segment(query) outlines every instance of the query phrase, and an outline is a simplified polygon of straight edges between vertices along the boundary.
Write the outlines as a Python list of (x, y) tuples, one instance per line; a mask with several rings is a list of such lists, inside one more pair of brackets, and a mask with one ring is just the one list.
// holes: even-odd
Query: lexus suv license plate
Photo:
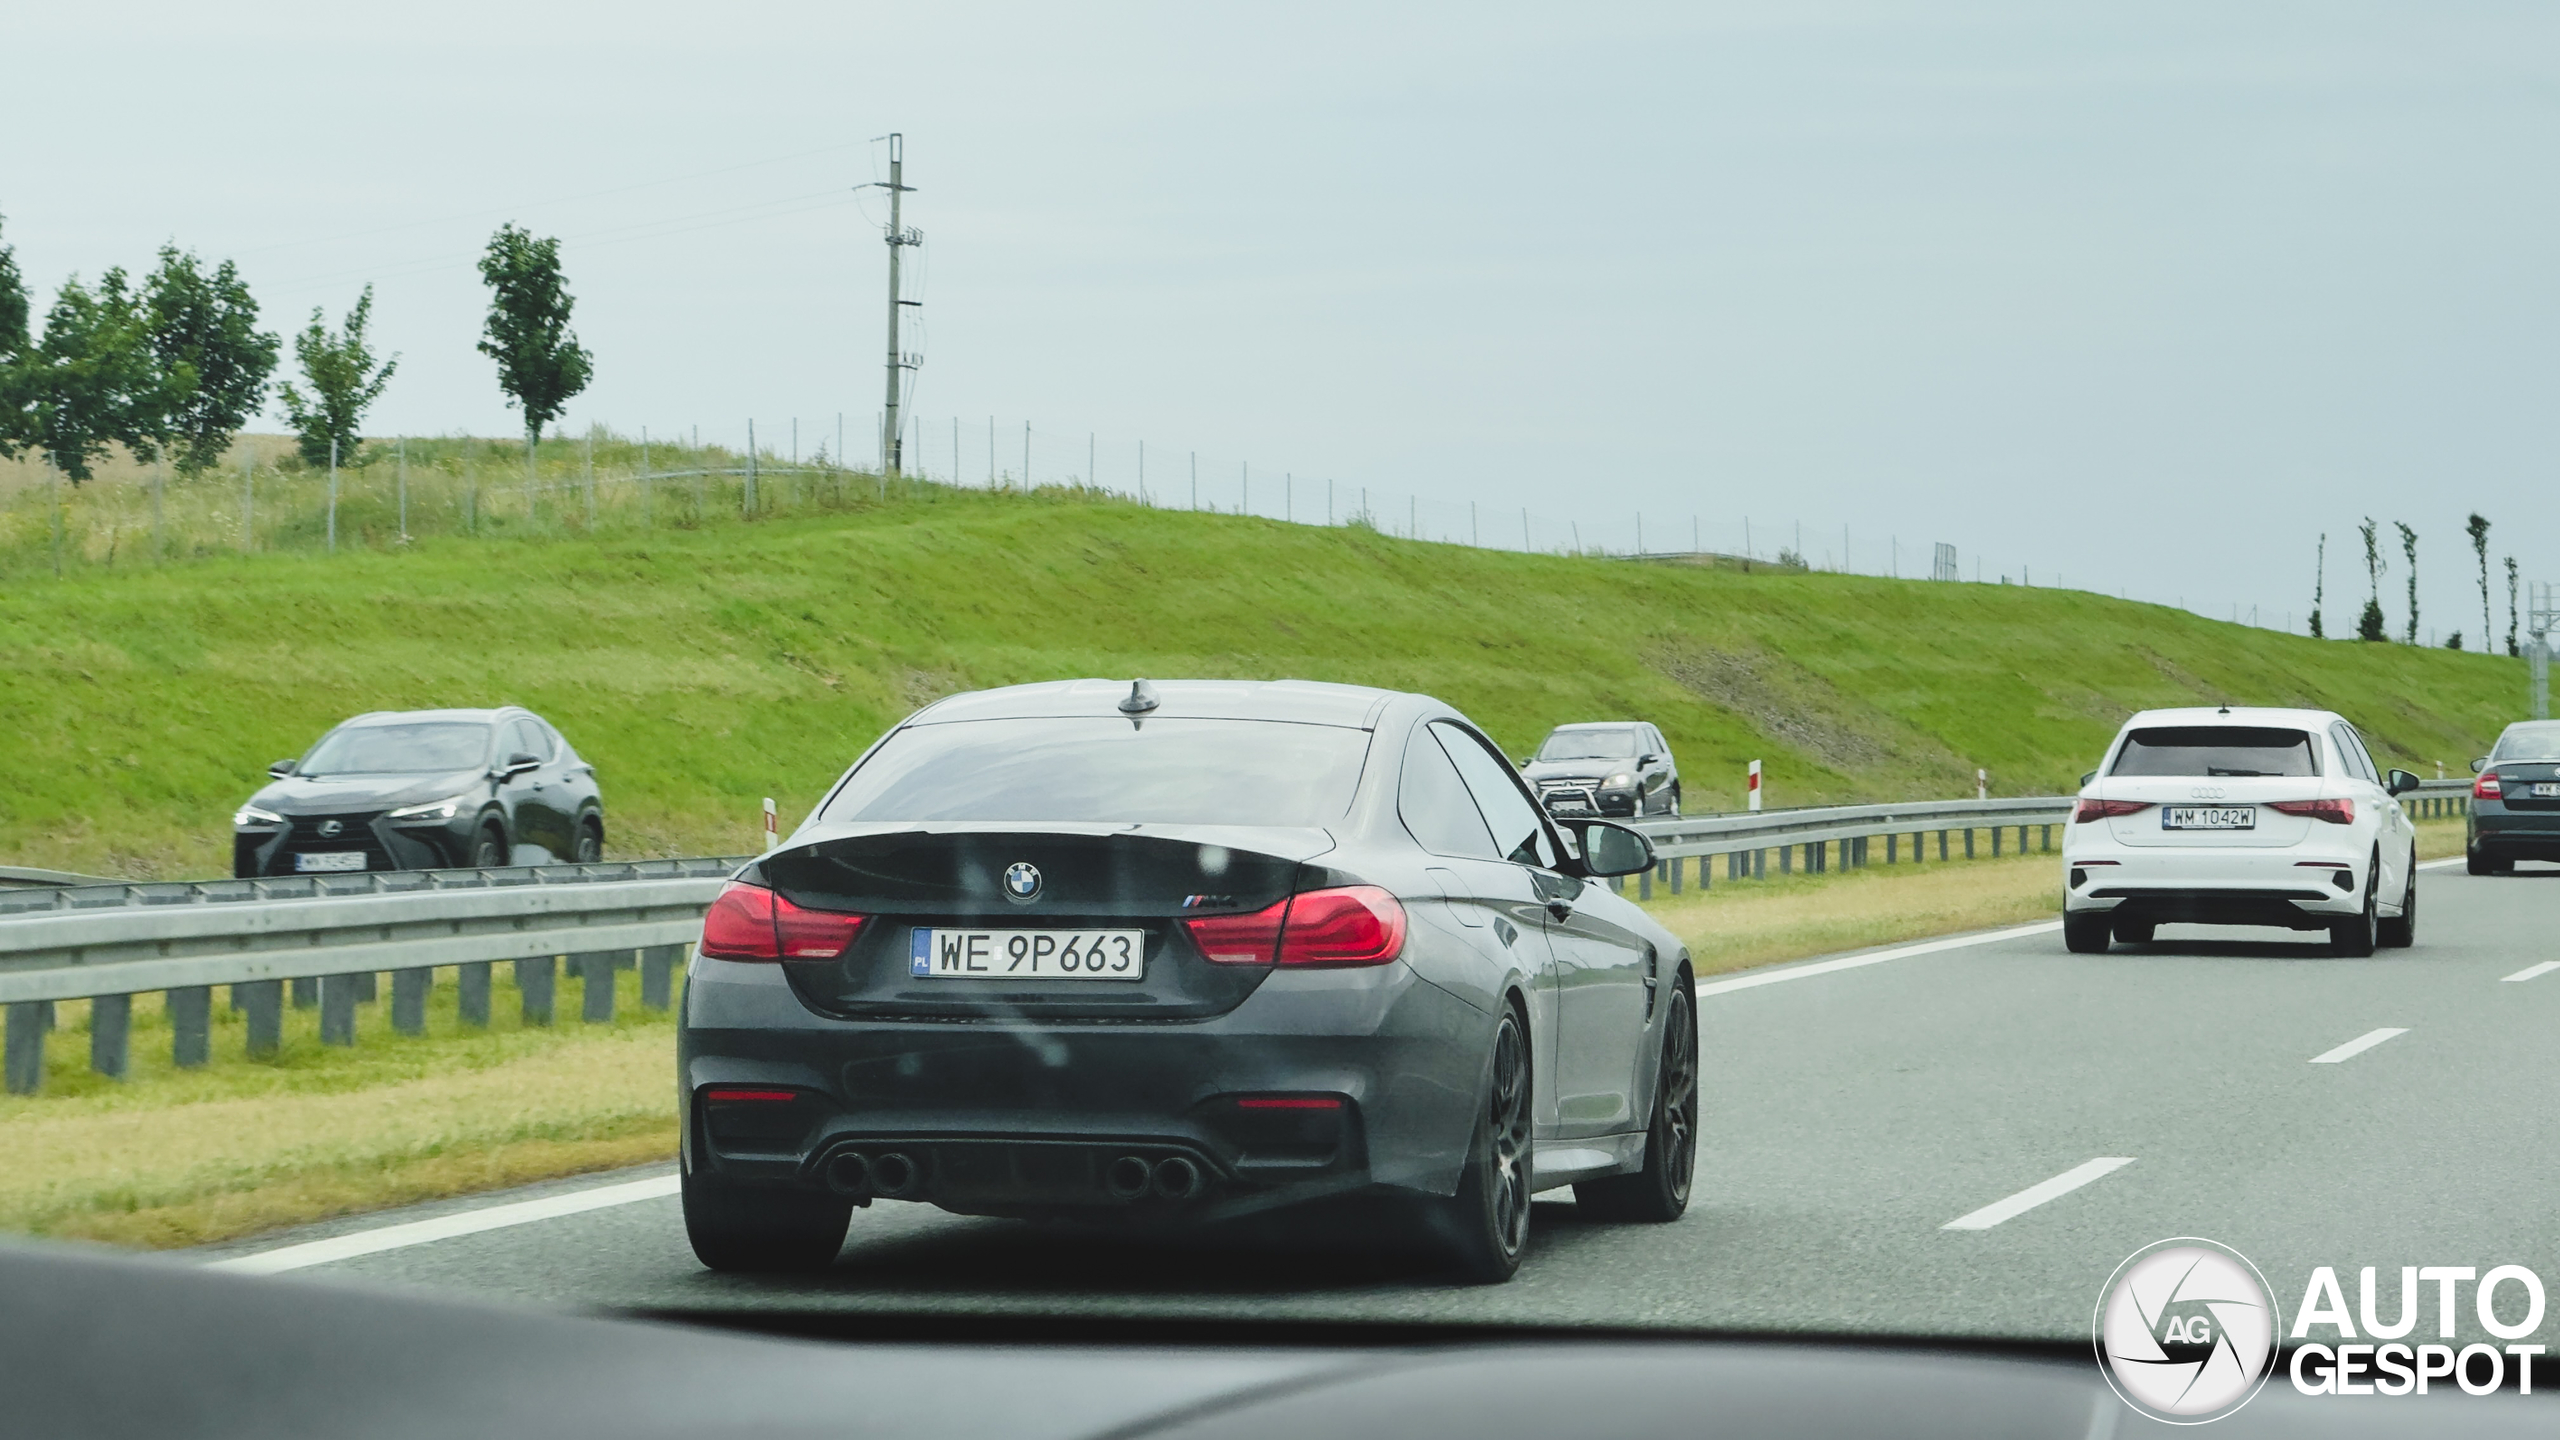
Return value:
[(366, 868), (366, 854), (362, 851), (301, 853), (294, 855), (296, 872), (328, 872), (361, 871)]
[(2170, 806), (2163, 809), (2162, 828), (2173, 830), (2254, 830), (2255, 806)]
[(987, 979), (1136, 980), (1144, 978), (1144, 931), (1130, 930), (971, 929), (919, 927), (912, 931), (911, 972), (915, 978)]

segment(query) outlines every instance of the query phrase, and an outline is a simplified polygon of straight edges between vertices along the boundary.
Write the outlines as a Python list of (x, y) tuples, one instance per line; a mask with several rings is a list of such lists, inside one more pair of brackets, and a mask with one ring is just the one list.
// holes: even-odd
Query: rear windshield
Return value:
[(1547, 738), (1535, 758), (1541, 761), (1558, 761), (1631, 758), (1637, 755), (1637, 740), (1633, 729), (1558, 730)]
[(1042, 718), (927, 724), (897, 731), (864, 761), (823, 812), (833, 821), (997, 821), (1322, 827), (1339, 819), (1349, 807), (1367, 751), (1369, 732), (1342, 727), (1243, 720), (1157, 719), (1135, 725), (1124, 719)]
[(344, 727), (326, 736), (298, 766), (299, 774), (312, 775), (363, 773), (421, 773), (457, 771), (478, 768), (486, 763), (491, 726), (466, 722), (416, 722)]
[(2505, 732), (2494, 747), (2493, 758), (2506, 761), (2547, 761), (2560, 760), (2560, 727), (2520, 727)]
[(2309, 733), (2295, 729), (2231, 726), (2152, 727), (2131, 732), (2109, 773), (2116, 776), (2235, 777), (2258, 776), (2318, 776), (2317, 750)]

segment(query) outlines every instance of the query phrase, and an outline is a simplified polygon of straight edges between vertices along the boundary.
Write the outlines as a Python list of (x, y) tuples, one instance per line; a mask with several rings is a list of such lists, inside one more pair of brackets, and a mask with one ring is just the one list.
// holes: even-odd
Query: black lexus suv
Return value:
[(599, 860), (603, 843), (602, 806), (593, 768), (547, 722), (518, 707), (368, 713), (340, 723), (299, 759), (279, 760), (270, 769), (271, 781), (233, 816), (235, 877), (356, 871), (498, 866)]

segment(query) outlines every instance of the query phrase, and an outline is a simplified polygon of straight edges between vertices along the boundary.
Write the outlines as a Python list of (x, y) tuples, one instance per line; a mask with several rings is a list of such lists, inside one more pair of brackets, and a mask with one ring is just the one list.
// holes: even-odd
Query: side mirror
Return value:
[(2421, 778), (2414, 773), (2403, 769), (2391, 769), (2387, 775), (2387, 786), (2389, 795), (2397, 796), (2418, 790), (2421, 786)]
[(2470, 770), (2475, 774), (2481, 773), (2490, 764), (2486, 757), (2472, 759), (2470, 763)]
[(1655, 862), (1654, 848), (1648, 837), (1630, 828), (1607, 821), (1585, 821), (1577, 829), (1584, 871), (1595, 878), (1639, 873), (1652, 867)]
[(2080, 787), (2084, 788), (2094, 781), (2098, 773), (2095, 769), (2083, 774), (2080, 778), (2079, 783)]
[(515, 775), (528, 772), (539, 767), (539, 758), (528, 752), (519, 751), (511, 755), (500, 771), (502, 778), (511, 778)]
[(286, 758), (273, 761), (266, 772), (273, 778), (286, 778), (294, 773), (297, 763), (296, 758)]
[(1639, 757), (1639, 766), (1650, 766), (1659, 762), (1663, 757), (1657, 753), (1645, 753)]

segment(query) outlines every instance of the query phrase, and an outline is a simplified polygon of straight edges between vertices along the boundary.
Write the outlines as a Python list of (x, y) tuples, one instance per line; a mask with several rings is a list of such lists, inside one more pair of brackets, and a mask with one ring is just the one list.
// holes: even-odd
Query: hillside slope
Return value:
[(273, 757), (298, 752), (335, 720), (366, 709), (519, 701), (553, 718), (600, 767), (616, 853), (697, 853), (750, 846), (764, 794), (795, 818), (875, 733), (919, 703), (952, 690), (1068, 676), (1293, 676), (1425, 690), (1456, 704), (1518, 752), (1558, 721), (1642, 714), (1676, 743), (1693, 812), (1738, 805), (1744, 762), (1764, 759), (1771, 805), (1968, 793), (1979, 765), (2003, 794), (2070, 787), (2126, 712), (2140, 707), (2212, 701), (2323, 704), (2352, 715), (2395, 763), (2456, 773), (2519, 708), (2522, 662), (2473, 654), (2301, 639), (2081, 592), (1704, 569), (1513, 554), (1062, 495), (937, 492), (857, 513), (602, 538), (428, 540), (397, 554), (269, 555), (15, 581), (0, 593), (0, 862), (140, 875), (219, 874), (227, 864), (227, 815)]

